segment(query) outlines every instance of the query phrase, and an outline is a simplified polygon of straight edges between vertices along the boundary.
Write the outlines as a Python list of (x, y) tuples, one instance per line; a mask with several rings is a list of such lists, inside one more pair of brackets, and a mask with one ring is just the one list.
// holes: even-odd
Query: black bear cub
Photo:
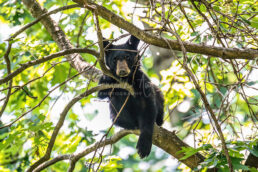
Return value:
[[(128, 100), (114, 124), (127, 129), (140, 129), (140, 134), (137, 146), (138, 153), (141, 158), (148, 156), (151, 150), (152, 142), (152, 137), (154, 125), (155, 121), (160, 127), (163, 122), (163, 111), (164, 101), (163, 96), (161, 92), (158, 87), (151, 83), (150, 79), (144, 74), (140, 68), (139, 63), (140, 56), (139, 58), (137, 51), (137, 47), (140, 41), (139, 39), (132, 35), (125, 44), (119, 45), (113, 45), (107, 41), (103, 41), (103, 46), (105, 49), (105, 62), (108, 67), (115, 77), (119, 78), (121, 81), (126, 82), (133, 86), (135, 92), (134, 96), (130, 95)], [(124, 103), (129, 93), (126, 89), (106, 89), (98, 92), (98, 97), (102, 99), (108, 97), (110, 101), (110, 105), (111, 117), (114, 122), (117, 114), (120, 110)], [(103, 75), (100, 80), (98, 84), (113, 84), (118, 82), (112, 78), (108, 76)]]

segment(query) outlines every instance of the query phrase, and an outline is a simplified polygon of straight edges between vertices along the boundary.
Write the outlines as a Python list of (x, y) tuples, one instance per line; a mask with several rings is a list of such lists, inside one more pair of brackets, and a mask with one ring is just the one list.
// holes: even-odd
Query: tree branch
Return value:
[[(53, 59), (61, 56), (68, 55), (76, 53), (88, 53), (93, 55), (97, 57), (99, 56), (99, 53), (94, 50), (86, 48), (75, 48), (71, 49), (66, 49), (62, 51), (46, 56), (39, 59), (30, 61), (26, 63), (19, 65), (22, 66), (13, 72), (8, 74), (5, 78), (1, 79), (0, 80), (0, 84), (2, 84), (9, 81), (10, 80), (26, 69), (30, 67)], [(97, 79), (98, 75), (101, 71), (100, 71), (97, 69), (95, 69), (99, 71), (99, 73), (93, 73), (93, 78)], [(90, 66), (90, 65), (86, 67), (89, 68)], [(76, 58), (75, 56), (74, 58)], [(72, 58), (71, 60), (73, 60)], [(93, 68), (92, 66), (91, 68)]]
[[(40, 20), (53, 39), (61, 50), (72, 49), (73, 47), (70, 42), (66, 37), (66, 36), (63, 31), (53, 19), (49, 16), (46, 16)], [(86, 68), (89, 68), (91, 65), (83, 60), (80, 54), (71, 54), (66, 56), (67, 60), (69, 60), (71, 65), (80, 73), (80, 72), (85, 71)], [(35, 0), (21, 0), (30, 11), (33, 17), (38, 18), (48, 12), (45, 8), (41, 7), (39, 3)], [(97, 81), (102, 74), (102, 72), (96, 68), (94, 67), (89, 70), (88, 70), (84, 73), (82, 75), (87, 78), (91, 78), (95, 81)], [(90, 76), (92, 76), (92, 75), (96, 76), (95, 78)]]
[(82, 73), (77, 73), (77, 74), (68, 79), (63, 82), (59, 84), (49, 91), (48, 92), (42, 99), (38, 104), (29, 110), (23, 113), (17, 118), (8, 124), (1, 126), (0, 129), (1, 129), (12, 126), (12, 125), (23, 117), (27, 114), (31, 112), (42, 104), (45, 99), (55, 90), (69, 81), (76, 77), (80, 75)]
[[(6, 53), (4, 54), (4, 58), (6, 62), (7, 70), (8, 74), (12, 73), (11, 72), (11, 65), (9, 57), (9, 55), (11, 51), (12, 43), (8, 42), (8, 47)], [(0, 111), (0, 120), (1, 118), (1, 117), (7, 105), (11, 94), (12, 86), (12, 80), (10, 80), (9, 83), (9, 87), (8, 89), (6, 98), (2, 107)]]
[(106, 66), (104, 58), (104, 54), (103, 39), (102, 33), (99, 25), (98, 14), (96, 10), (95, 11), (93, 6), (94, 22), (97, 33), (98, 42), (100, 54), (98, 59), (101, 69), (104, 74), (109, 76), (113, 78), (119, 82), (119, 79), (113, 76), (113, 74), (111, 72)]
[[(125, 20), (121, 17), (110, 11), (104, 7), (92, 2), (88, 0), (87, 4), (95, 6), (98, 13), (101, 17), (120, 28), (122, 28), (143, 41), (149, 44), (164, 48), (176, 50), (181, 51), (181, 47), (179, 42), (176, 40), (172, 40), (158, 37), (148, 33), (145, 31), (140, 29), (131, 23)], [(253, 60), (258, 57), (258, 50), (250, 49), (225, 48), (221, 47), (210, 46), (206, 45), (189, 43), (190, 42), (183, 42), (183, 44), (187, 52), (195, 53), (213, 56), (215, 57), (219, 57), (225, 59), (246, 59)], [(85, 7), (92, 11), (94, 9), (92, 9), (88, 6), (85, 4), (83, 0), (72, 0), (75, 2), (82, 5), (82, 8), (84, 4), (85, 5)]]
[(215, 125), (215, 131), (219, 132), (217, 134), (220, 139), (222, 143), (222, 148), (226, 157), (227, 161), (228, 162), (230, 171), (233, 172), (233, 168), (230, 156), (229, 157), (229, 152), (227, 147), (226, 144), (223, 133), (215, 114), (210, 105), (207, 99), (205, 94), (202, 90), (196, 78), (190, 69), (187, 64), (187, 53), (182, 41), (180, 37), (175, 31), (176, 30), (173, 24), (172, 23), (173, 29), (172, 31), (171, 29), (171, 33), (173, 33), (176, 37), (179, 42), (180, 43), (183, 54), (183, 63), (179, 62), (181, 64), (188, 74), (193, 83), (200, 94), (203, 102), (208, 113), (211, 117)]
[[(36, 168), (33, 172), (38, 172), (60, 161), (69, 159), (74, 162), (75, 162), (82, 158), (88, 154), (97, 150), (98, 149), (107, 145), (113, 144), (115, 143), (125, 136), (129, 134), (135, 134), (139, 135), (139, 130), (121, 130), (110, 138), (104, 140), (100, 142), (97, 142), (87, 148), (81, 152), (73, 154), (60, 155), (50, 160), (43, 163)], [(154, 126), (153, 143), (154, 144), (173, 156), (174, 157), (178, 160), (184, 156), (184, 153), (176, 153), (181, 150), (182, 150), (182, 147), (189, 147), (189, 145), (188, 145), (182, 141), (176, 136), (175, 132), (171, 132), (163, 128), (156, 125)], [(200, 162), (202, 162), (205, 158), (200, 154), (198, 153), (186, 159), (181, 161), (192, 169), (198, 166)], [(215, 169), (213, 169), (208, 170), (211, 171)]]

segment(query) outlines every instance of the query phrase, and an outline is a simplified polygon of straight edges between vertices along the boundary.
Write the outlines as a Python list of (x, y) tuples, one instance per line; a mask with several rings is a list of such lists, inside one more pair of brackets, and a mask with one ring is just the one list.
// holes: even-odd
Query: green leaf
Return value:
[(63, 65), (57, 65), (56, 67), (55, 65), (55, 70), (52, 81), (51, 82), (52, 85), (54, 85), (65, 81), (67, 77), (68, 72), (67, 68)]
[(191, 147), (182, 147), (182, 150), (177, 152), (177, 154), (182, 153), (184, 153), (186, 155), (179, 159), (180, 160), (184, 160), (197, 153), (198, 151), (198, 150)]
[(248, 170), (250, 169), (246, 166), (241, 164), (241, 162), (243, 159), (244, 158), (239, 158), (231, 157), (233, 168), (236, 169)]
[(250, 25), (251, 25), (251, 22), (243, 17), (241, 16), (240, 15), (241, 20)]
[(216, 5), (214, 5), (213, 8), (215, 11), (220, 11), (220, 7)]
[(251, 26), (257, 29), (258, 29), (258, 17), (254, 17), (251, 21)]
[(198, 32), (193, 32), (189, 35), (194, 36), (195, 36), (199, 34)]
[(241, 170), (249, 170), (249, 167), (241, 164), (240, 163), (236, 164), (237, 163), (232, 163), (234, 169)]
[(30, 126), (29, 130), (31, 131), (35, 131), (33, 132), (44, 129), (47, 130), (51, 127), (52, 127), (52, 122), (48, 122), (40, 124), (34, 126)]
[(204, 4), (201, 4), (200, 7), (200, 11), (202, 12), (206, 12), (206, 8)]

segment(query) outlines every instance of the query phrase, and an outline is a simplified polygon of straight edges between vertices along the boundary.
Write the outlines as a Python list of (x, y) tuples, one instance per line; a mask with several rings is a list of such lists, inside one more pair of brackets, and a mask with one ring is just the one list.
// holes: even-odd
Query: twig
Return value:
[[(129, 99), (130, 95), (128, 94), (125, 101), (124, 102), (122, 106), (117, 114), (115, 119), (114, 120), (106, 133), (100, 140), (100, 142), (105, 138), (106, 138), (109, 133), (114, 125), (116, 121), (120, 115), (125, 106)], [(88, 171), (90, 172), (91, 166), (97, 151), (97, 148), (96, 151), (94, 153), (93, 158), (92, 156)], [(103, 146), (102, 153), (103, 153), (104, 148)], [(70, 170), (69, 172), (71, 172)], [(99, 166), (98, 167), (99, 169)]]
[(193, 32), (196, 32), (193, 26), (192, 26), (191, 22), (186, 13), (183, 6), (182, 7), (181, 2), (179, 5), (180, 9), (185, 17), (189, 25)]
[[(4, 58), (6, 62), (8, 75), (11, 73), (11, 66), (9, 57), (8, 57), (11, 51), (12, 43), (8, 42), (8, 47), (6, 53), (5, 52)], [(1, 118), (3, 113), (7, 105), (11, 94), (12, 84), (12, 78), (9, 82), (9, 86), (6, 98), (2, 107), (0, 111), (0, 120)]]
[(79, 48), (80, 46), (79, 39), (82, 33), (84, 24), (86, 19), (89, 14), (89, 12), (88, 10), (84, 17), (81, 23), (81, 25), (79, 29), (79, 31), (77, 37), (77, 43), (76, 47)]
[[(107, 68), (105, 64), (104, 58), (104, 54), (103, 39), (101, 31), (99, 24), (98, 15), (96, 10), (93, 10), (94, 17), (94, 21), (97, 33), (98, 40), (98, 44), (100, 49), (100, 55), (98, 59), (100, 66), (104, 74), (109, 76), (113, 78), (119, 82), (120, 81), (118, 78), (114, 77), (112, 73)], [(130, 94), (129, 94), (126, 99), (123, 105), (117, 115), (111, 126), (109, 128), (105, 135), (101, 138), (99, 143), (105, 138), (106, 138), (108, 134), (113, 126), (116, 120), (119, 116), (122, 110), (127, 102), (129, 98)], [(68, 172), (72, 172), (74, 170), (76, 163), (79, 160), (77, 159), (71, 159), (70, 162), (70, 166), (68, 170)], [(89, 171), (90, 171), (93, 160), (96, 155), (97, 151), (97, 149), (94, 153), (89, 166)], [(90, 8), (94, 9), (96, 7), (92, 6)], [(103, 152), (104, 148), (103, 146), (102, 152)], [(86, 6), (88, 5), (87, 3)], [(98, 167), (99, 169), (99, 166)]]

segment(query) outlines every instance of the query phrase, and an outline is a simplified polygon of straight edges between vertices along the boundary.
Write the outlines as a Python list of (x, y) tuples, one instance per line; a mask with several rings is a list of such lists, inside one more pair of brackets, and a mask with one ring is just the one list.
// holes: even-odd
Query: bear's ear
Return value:
[(137, 50), (138, 45), (140, 41), (138, 38), (132, 35), (131, 36), (127, 42), (128, 46), (130, 46), (133, 50)]

